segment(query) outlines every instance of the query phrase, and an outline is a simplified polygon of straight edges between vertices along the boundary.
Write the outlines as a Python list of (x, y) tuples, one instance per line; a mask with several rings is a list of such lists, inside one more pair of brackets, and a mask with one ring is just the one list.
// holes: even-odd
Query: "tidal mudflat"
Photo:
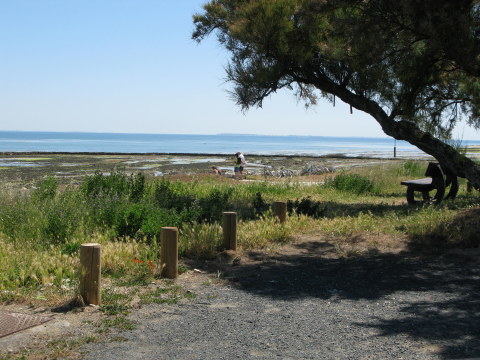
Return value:
[[(116, 171), (121, 171), (128, 174), (141, 172), (150, 177), (180, 175), (207, 174), (211, 173), (211, 167), (215, 166), (221, 169), (227, 178), (233, 175), (234, 157), (226, 155), (165, 154), (125, 154), (67, 153), (2, 153), (0, 157), (0, 182), (30, 188), (46, 176), (54, 176), (60, 183), (69, 184), (79, 183), (86, 176), (99, 172), (106, 174)], [(326, 172), (330, 172), (351, 167), (377, 165), (381, 163), (393, 162), (399, 159), (351, 158), (339, 156), (333, 157), (287, 156), (251, 156), (247, 155), (247, 176), (257, 177), (268, 176), (277, 177), (310, 174), (315, 170), (322, 169)]]

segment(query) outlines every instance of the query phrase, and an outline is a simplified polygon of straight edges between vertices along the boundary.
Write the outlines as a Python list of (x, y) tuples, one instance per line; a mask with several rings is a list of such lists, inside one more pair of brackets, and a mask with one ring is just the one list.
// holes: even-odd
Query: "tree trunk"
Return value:
[[(414, 122), (402, 121), (396, 121), (391, 117), (375, 102), (365, 97), (351, 93), (348, 89), (330, 82), (326, 79), (323, 81), (310, 82), (319, 89), (326, 91), (338, 97), (352, 106), (371, 115), (381, 126), (383, 131), (388, 135), (398, 140), (405, 140), (436, 159), (444, 169), (447, 169), (456, 176), (468, 179), (475, 189), (480, 190), (480, 165), (464, 155), (448, 144), (426, 132), (422, 131)], [(304, 83), (308, 83), (305, 79), (301, 79)]]

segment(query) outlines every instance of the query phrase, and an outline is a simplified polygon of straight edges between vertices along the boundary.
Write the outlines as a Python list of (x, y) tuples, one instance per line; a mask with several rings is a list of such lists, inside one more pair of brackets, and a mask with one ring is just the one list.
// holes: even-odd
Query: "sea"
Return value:
[[(415, 158), (428, 157), (421, 150), (404, 141), (396, 141), (391, 138), (306, 136), (276, 136), (241, 134), (195, 135), (163, 134), (92, 133), (86, 132), (44, 132), (0, 131), (0, 152), (51, 152), (74, 153), (126, 153), (197, 154), (232, 154), (238, 151), (253, 155), (285, 155), (367, 157), (390, 158), (394, 156), (406, 158)], [(463, 140), (461, 145), (480, 145), (480, 140), (474, 141)]]

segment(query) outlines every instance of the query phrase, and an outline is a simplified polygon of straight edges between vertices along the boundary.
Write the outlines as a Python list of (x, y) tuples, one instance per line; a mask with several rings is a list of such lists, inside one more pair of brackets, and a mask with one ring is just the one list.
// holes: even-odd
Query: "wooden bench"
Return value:
[[(423, 202), (429, 202), (433, 201), (439, 204), (444, 198), (445, 192), (447, 187), (450, 186), (449, 194), (444, 199), (454, 199), (457, 194), (459, 186), (457, 177), (448, 171), (444, 172), (438, 163), (430, 162), (425, 173), (426, 178), (412, 180), (402, 181), (401, 184), (407, 186), (407, 192), (406, 196), (409, 204), (414, 204), (416, 203), (414, 195), (415, 191), (422, 192)], [(437, 190), (433, 198), (431, 198), (429, 193), (434, 190)]]

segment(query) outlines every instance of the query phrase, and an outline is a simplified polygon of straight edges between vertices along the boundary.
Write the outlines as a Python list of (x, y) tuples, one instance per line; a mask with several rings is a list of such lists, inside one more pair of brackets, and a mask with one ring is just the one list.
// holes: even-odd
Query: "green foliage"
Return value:
[(94, 175), (87, 177), (82, 185), (82, 189), (87, 198), (92, 199), (96, 198), (125, 199), (135, 202), (139, 201), (143, 196), (145, 189), (145, 178), (142, 173), (134, 174), (127, 176), (125, 173), (116, 171), (108, 175), (103, 174), (97, 171)]
[(116, 220), (114, 227), (118, 236), (123, 237), (134, 237), (141, 228), (147, 213), (147, 210), (143, 204), (134, 203), (130, 204), (124, 205), (123, 209), (119, 211)]
[(192, 299), (196, 297), (195, 293), (185, 291), (182, 287), (173, 285), (167, 287), (157, 287), (155, 290), (147, 292), (141, 295), (140, 296), (142, 304), (149, 304), (153, 303), (158, 304), (164, 304), (173, 305), (178, 303), (181, 298)]
[(190, 190), (187, 185), (180, 182), (172, 182), (166, 179), (162, 179), (160, 182), (156, 182), (153, 186), (154, 187), (153, 194), (153, 198), (156, 205), (162, 208), (169, 209), (173, 209), (177, 211), (183, 211), (181, 210), (192, 208), (195, 204), (195, 195), (190, 194)]
[[(410, 207), (402, 204), (405, 200), (405, 193), (399, 182), (407, 176), (416, 177), (426, 169), (425, 162), (409, 161), (402, 163), (396, 160), (395, 164), (352, 169), (357, 175), (340, 174), (341, 181), (328, 180), (326, 186), (307, 186), (292, 182), (278, 183), (227, 184), (210, 180), (187, 183), (159, 180), (146, 181), (140, 177), (116, 174), (96, 176), (92, 192), (86, 191), (86, 186), (58, 189), (54, 192), (42, 191), (50, 196), (38, 196), (39, 192), (0, 193), (0, 301), (16, 301), (33, 290), (40, 300), (74, 294), (78, 286), (77, 278), (78, 251), (81, 243), (94, 241), (102, 244), (102, 275), (115, 277), (114, 284), (132, 286), (149, 284), (158, 273), (159, 239), (158, 235), (162, 226), (177, 226), (180, 230), (179, 255), (183, 257), (198, 259), (215, 259), (222, 247), (221, 213), (225, 210), (237, 210), (239, 217), (237, 232), (239, 247), (245, 251), (262, 248), (272, 249), (301, 235), (313, 233), (328, 236), (338, 249), (350, 249), (357, 242), (371, 241), (371, 248), (384, 246), (374, 241), (397, 239), (403, 245), (407, 239), (418, 249), (439, 249), (478, 246), (478, 193), (465, 194), (462, 187), (458, 199), (436, 206)], [(130, 310), (131, 297), (108, 290), (104, 295), (104, 311), (110, 314), (124, 314)], [(269, 210), (269, 204), (274, 200), (284, 200), (289, 198), (298, 199), (288, 202), (290, 217), (281, 226)], [(169, 297), (159, 292), (144, 301), (173, 303), (192, 294), (179, 294)], [(176, 207), (177, 200), (183, 203), (185, 208)], [(376, 179), (374, 184), (368, 179)]]
[(254, 213), (255, 217), (259, 217), (263, 214), (270, 209), (270, 205), (267, 203), (265, 201), (262, 197), (261, 193), (257, 192), (252, 203)]
[(205, 221), (210, 222), (219, 221), (222, 217), (222, 213), (227, 210), (231, 206), (230, 201), (233, 191), (232, 187), (225, 189), (215, 189), (206, 196), (198, 200), (198, 206), (201, 210), (200, 211), (199, 221)]
[(408, 161), (403, 162), (401, 166), (397, 168), (397, 175), (402, 176), (417, 177), (424, 176), (425, 170), (426, 170), (426, 166), (421, 163), (417, 161), (411, 160), (406, 160)]
[(49, 176), (40, 182), (40, 183), (31, 196), (39, 201), (44, 201), (48, 199), (53, 199), (55, 196), (57, 192), (58, 184), (57, 180), (53, 177)]
[(167, 209), (159, 208), (149, 203), (131, 203), (124, 205), (119, 209), (114, 220), (113, 227), (117, 236), (125, 238), (141, 238), (145, 237), (147, 240), (151, 241), (159, 234), (162, 227), (169, 226), (182, 227), (183, 223), (191, 221), (191, 214), (187, 209), (179, 213), (174, 209)]
[(126, 315), (131, 308), (130, 303), (132, 299), (129, 294), (123, 294), (119, 292), (108, 288), (103, 290), (101, 296), (102, 302), (101, 311), (108, 315)]
[(289, 214), (296, 213), (296, 214), (309, 216), (315, 218), (319, 218), (324, 216), (326, 212), (326, 206), (321, 202), (312, 200), (311, 197), (307, 197), (300, 200), (290, 201), (287, 202), (287, 207)]
[(339, 191), (348, 192), (356, 194), (360, 194), (373, 193), (375, 190), (375, 186), (373, 182), (367, 178), (361, 176), (356, 174), (339, 174), (333, 178), (329, 178), (325, 180), (325, 187), (333, 188)]
[(124, 316), (116, 316), (112, 318), (107, 318), (103, 320), (104, 329), (115, 328), (123, 330), (134, 330), (136, 327), (135, 323)]
[(45, 243), (64, 243), (74, 235), (77, 224), (74, 211), (71, 207), (61, 207), (54, 203), (47, 205), (44, 209), (44, 222), (41, 231), (41, 235)]

